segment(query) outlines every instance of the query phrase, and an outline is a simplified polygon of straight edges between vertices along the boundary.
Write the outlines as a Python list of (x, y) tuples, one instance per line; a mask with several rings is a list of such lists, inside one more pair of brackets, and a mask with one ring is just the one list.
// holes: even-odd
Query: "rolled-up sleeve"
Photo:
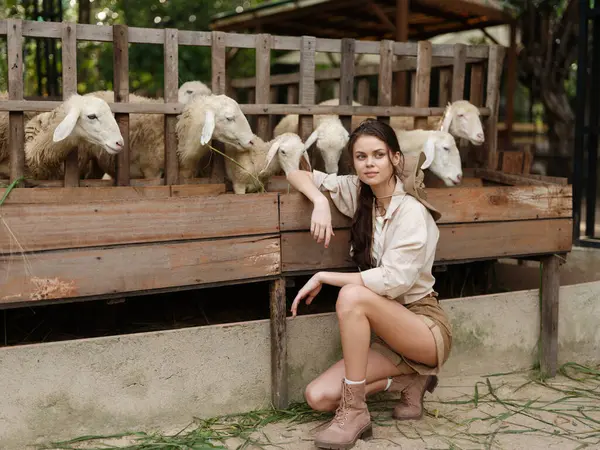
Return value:
[(427, 226), (425, 216), (427, 212), (422, 205), (410, 202), (402, 207), (400, 215), (391, 219), (397, 222), (390, 241), (385, 242), (380, 266), (360, 272), (364, 285), (377, 294), (394, 299), (406, 293), (416, 282), (427, 259), (427, 251), (426, 247), (428, 236)]
[(327, 174), (321, 171), (313, 170), (313, 183), (322, 191), (329, 192), (331, 199), (338, 210), (343, 214), (349, 217), (353, 217), (357, 207), (358, 201), (358, 194), (359, 182), (357, 176), (351, 175), (345, 175)]

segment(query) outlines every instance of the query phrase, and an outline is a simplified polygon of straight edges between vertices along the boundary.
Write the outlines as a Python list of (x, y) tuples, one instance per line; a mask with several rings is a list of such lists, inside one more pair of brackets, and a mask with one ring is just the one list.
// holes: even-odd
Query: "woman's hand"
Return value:
[(325, 241), (324, 247), (328, 248), (331, 237), (335, 235), (332, 228), (332, 222), (330, 208), (327, 198), (323, 196), (320, 200), (315, 201), (313, 211), (311, 218), (311, 233), (314, 239), (319, 243)]
[(306, 297), (306, 303), (308, 306), (320, 291), (323, 284), (320, 278), (320, 273), (317, 273), (302, 287), (295, 298), (292, 304), (291, 308), (292, 316), (295, 317), (297, 313), (298, 306), (302, 299)]

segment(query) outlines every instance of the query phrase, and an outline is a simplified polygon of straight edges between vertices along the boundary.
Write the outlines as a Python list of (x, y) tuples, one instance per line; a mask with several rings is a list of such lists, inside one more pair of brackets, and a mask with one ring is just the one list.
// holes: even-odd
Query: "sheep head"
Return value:
[(444, 114), (440, 130), (451, 133), (453, 136), (469, 140), (473, 145), (482, 145), (485, 139), (480, 116), (479, 109), (468, 101), (460, 100), (448, 105)]
[(58, 142), (63, 140), (70, 136), (76, 137), (83, 141), (89, 142), (100, 146), (108, 153), (112, 155), (119, 153), (123, 149), (124, 141), (117, 123), (107, 102), (97, 97), (91, 96), (81, 96), (74, 93), (62, 106), (66, 112), (66, 116), (56, 127), (53, 134), (53, 141)]
[(204, 96), (211, 95), (212, 93), (211, 89), (205, 84), (199, 81), (189, 81), (182, 84), (179, 89), (178, 94), (178, 99), (179, 103), (186, 104), (190, 101), (190, 99), (197, 95), (200, 96)]
[(429, 170), (445, 182), (446, 186), (454, 186), (460, 184), (462, 178), (461, 159), (460, 154), (453, 136), (446, 132), (437, 131), (432, 133), (423, 146), (423, 152), (425, 153), (426, 159), (422, 166), (423, 170), (429, 168)]
[(255, 137), (245, 116), (242, 112), (239, 105), (236, 101), (225, 95), (210, 95), (206, 96), (196, 96), (192, 102), (200, 102), (205, 112), (205, 118), (200, 140), (202, 145), (208, 144), (212, 138), (217, 140), (244, 150), (249, 150)]
[(318, 127), (314, 130), (308, 138), (305, 144), (306, 151), (314, 142), (322, 155), (326, 173), (335, 174), (338, 172), (338, 164), (343, 150), (346, 146), (349, 140), (349, 134), (338, 118), (331, 119), (322, 121)]
[(285, 133), (275, 138), (272, 142), (266, 157), (265, 167), (262, 169), (261, 174), (265, 174), (268, 170), (276, 154), (277, 154), (279, 163), (286, 175), (299, 168), (302, 162), (309, 171), (310, 169), (310, 164), (305, 145), (297, 134), (291, 133)]

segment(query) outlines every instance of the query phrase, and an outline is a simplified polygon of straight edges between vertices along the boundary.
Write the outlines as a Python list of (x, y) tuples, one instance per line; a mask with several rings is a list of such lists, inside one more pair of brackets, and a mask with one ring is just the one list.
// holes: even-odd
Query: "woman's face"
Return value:
[(394, 173), (394, 166), (400, 163), (400, 153), (392, 154), (385, 143), (376, 137), (367, 135), (364, 135), (357, 138), (354, 144), (353, 151), (353, 160), (355, 169), (358, 176), (361, 181), (370, 186), (376, 186), (389, 181)]

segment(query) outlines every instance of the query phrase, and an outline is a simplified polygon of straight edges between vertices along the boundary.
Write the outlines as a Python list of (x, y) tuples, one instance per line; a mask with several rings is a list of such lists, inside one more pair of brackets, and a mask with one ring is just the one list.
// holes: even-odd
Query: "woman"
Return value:
[(289, 183), (309, 198), (314, 205), (311, 221), (311, 233), (316, 240), (327, 247), (333, 234), (328, 200), (318, 188), (328, 191), (335, 206), (344, 214), (353, 218), (351, 229), (351, 254), (360, 271), (355, 273), (319, 272), (312, 277), (298, 293), (291, 308), (294, 317), (301, 299), (311, 303), (324, 284), (341, 287), (336, 305), (344, 357), (308, 385), (305, 394), (308, 404), (315, 410), (337, 412), (328, 427), (316, 434), (315, 443), (320, 448), (351, 448), (359, 438), (371, 436), (371, 422), (365, 399), (366, 395), (386, 390), (401, 393), (402, 397), (393, 414), (398, 420), (417, 419), (422, 416), (422, 400), (425, 390), (432, 392), (437, 384), (436, 374), (447, 358), (451, 345), (451, 332), (447, 317), (437, 301), (432, 270), (439, 232), (435, 222), (441, 215), (423, 199), (421, 166), (425, 156), (421, 154), (411, 170), (405, 170), (404, 161), (395, 133), (389, 125), (375, 120), (366, 120), (351, 135), (348, 146), (357, 176), (340, 176), (319, 172), (293, 171), (288, 176)]

